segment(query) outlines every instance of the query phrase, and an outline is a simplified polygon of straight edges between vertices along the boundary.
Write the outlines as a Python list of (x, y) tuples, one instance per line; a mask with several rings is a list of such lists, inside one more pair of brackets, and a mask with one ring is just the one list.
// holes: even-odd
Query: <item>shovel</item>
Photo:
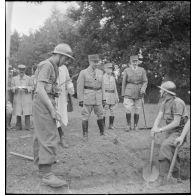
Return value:
[(173, 169), (174, 168), (177, 155), (179, 147), (179, 145), (177, 145), (175, 150), (174, 155), (172, 159), (172, 160), (169, 170), (167, 177), (167, 182), (169, 180), (172, 175)]
[(159, 170), (155, 167), (157, 166), (152, 165), (153, 152), (154, 148), (154, 136), (152, 139), (151, 148), (150, 159), (149, 166), (145, 167), (143, 170), (143, 176), (144, 180), (148, 182), (152, 182), (156, 180), (157, 179), (159, 175)]

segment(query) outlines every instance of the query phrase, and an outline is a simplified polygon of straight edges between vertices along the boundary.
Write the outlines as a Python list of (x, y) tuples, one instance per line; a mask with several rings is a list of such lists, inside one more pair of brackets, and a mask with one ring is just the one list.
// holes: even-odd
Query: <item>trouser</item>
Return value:
[(116, 105), (112, 104), (107, 104), (109, 105), (105, 105), (104, 108), (104, 116), (106, 116), (106, 115), (110, 110), (110, 116), (114, 116), (114, 106)]
[(34, 133), (34, 141), (33, 145), (34, 159), (34, 163), (40, 165), (50, 165), (54, 163), (55, 161), (57, 147), (58, 141), (58, 132), (56, 122), (51, 116), (50, 112), (49, 111), (42, 102), (37, 95), (36, 97), (35, 95), (33, 102), (33, 113)]
[(160, 174), (162, 176), (166, 176), (168, 173), (172, 159), (174, 154), (175, 148), (174, 142), (175, 140), (180, 134), (179, 132), (175, 132), (167, 136), (167, 138), (162, 142), (159, 153), (159, 158)]
[(94, 112), (96, 115), (98, 119), (103, 119), (104, 114), (103, 111), (103, 106), (101, 105), (83, 105), (82, 111), (81, 112), (82, 120), (88, 120), (90, 116), (92, 111), (94, 110)]
[(123, 104), (125, 108), (127, 114), (128, 113), (132, 113), (134, 111), (135, 114), (139, 114), (142, 107), (142, 99), (131, 99), (126, 97), (124, 98), (124, 102)]
[(22, 128), (22, 120), (21, 116), (16, 116), (16, 128), (21, 130)]

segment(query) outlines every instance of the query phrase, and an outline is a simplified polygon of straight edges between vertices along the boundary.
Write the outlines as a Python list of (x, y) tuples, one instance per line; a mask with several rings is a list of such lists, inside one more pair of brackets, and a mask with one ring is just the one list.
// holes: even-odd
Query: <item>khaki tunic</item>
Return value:
[[(13, 77), (11, 85), (13, 93), (14, 93), (13, 106), (13, 114), (18, 116), (27, 115), (31, 115), (32, 113), (32, 95), (33, 85), (32, 81), (30, 77), (26, 75), (23, 76), (23, 78), (20, 78), (20, 75), (16, 75), (18, 76)], [(24, 86), (27, 88), (28, 92), (23, 91), (25, 90), (20, 90), (16, 91), (13, 87), (21, 87), (19, 86)]]
[(148, 81), (147, 77), (146, 72), (143, 67), (138, 67), (135, 69), (131, 66), (124, 70), (124, 73), (122, 85), (122, 93), (121, 95), (126, 97), (128, 98), (135, 99), (139, 99), (141, 98), (140, 93), (141, 90), (145, 92), (145, 91), (147, 87)]
[(114, 76), (111, 75), (110, 77), (109, 75), (105, 73), (103, 77), (105, 92), (106, 103), (108, 104), (112, 104), (113, 105), (117, 103), (119, 101), (118, 94), (116, 86), (116, 84)]
[[(49, 110), (42, 101), (38, 94), (36, 90), (35, 89), (35, 93), (33, 103), (33, 119), (35, 130), (33, 149), (34, 149), (34, 160), (36, 164), (52, 164), (55, 162), (56, 152), (57, 143), (59, 138), (57, 129), (56, 120), (53, 119)], [(55, 84), (58, 74), (58, 68), (55, 64), (51, 64), (50, 60), (45, 60), (47, 61), (44, 61), (39, 64), (35, 75), (37, 79), (37, 83), (40, 82), (45, 82), (46, 84), (45, 89), (49, 96), (49, 98), (54, 106), (55, 107), (56, 106), (55, 101), (55, 97), (51, 94), (53, 94), (53, 88)]]
[[(95, 69), (95, 71), (90, 67), (89, 67), (86, 69), (81, 71), (78, 78), (77, 83), (77, 93), (79, 101), (84, 101), (82, 102), (86, 105), (102, 105), (102, 100), (105, 100), (105, 91), (103, 83), (103, 73), (101, 70), (97, 69)], [(95, 88), (100, 90), (86, 89), (83, 87), (90, 87)]]

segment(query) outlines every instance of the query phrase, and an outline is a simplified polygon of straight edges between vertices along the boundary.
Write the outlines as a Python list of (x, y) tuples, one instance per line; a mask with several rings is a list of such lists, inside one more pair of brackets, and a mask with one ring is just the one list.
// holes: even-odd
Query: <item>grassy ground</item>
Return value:
[[(95, 115), (93, 113), (89, 121), (89, 139), (88, 143), (82, 143), (82, 134), (80, 114), (80, 109), (76, 100), (74, 100), (74, 111), (69, 114), (69, 123), (65, 136), (65, 140), (69, 145), (69, 149), (63, 149), (59, 147), (57, 157), (59, 161), (52, 169), (59, 177), (67, 179), (70, 185), (70, 191), (66, 188), (54, 189), (41, 185), (37, 173), (37, 167), (34, 166), (32, 161), (25, 160), (14, 156), (9, 153), (10, 151), (20, 153), (31, 156), (33, 155), (32, 148), (32, 137), (33, 131), (7, 131), (6, 170), (6, 192), (9, 193), (80, 193), (164, 193), (169, 192), (173, 193), (184, 192), (190, 192), (190, 181), (186, 180), (179, 184), (162, 186), (156, 189), (151, 185), (147, 185), (142, 178), (142, 168), (148, 164), (151, 144), (150, 131), (146, 130), (141, 130), (137, 132), (133, 131), (126, 133), (124, 129), (126, 122), (123, 104), (119, 104), (116, 108), (115, 130), (106, 130), (106, 137), (100, 137)], [(151, 127), (158, 112), (158, 105), (147, 104), (145, 107), (147, 126)], [(163, 138), (163, 134), (156, 139), (154, 155), (154, 161), (157, 161), (159, 145)], [(141, 112), (139, 126), (144, 127), (143, 115)], [(113, 142), (117, 139), (118, 143)], [(26, 135), (30, 137), (21, 137)], [(188, 105), (188, 110), (191, 108)], [(16, 122), (13, 119), (12, 123)]]

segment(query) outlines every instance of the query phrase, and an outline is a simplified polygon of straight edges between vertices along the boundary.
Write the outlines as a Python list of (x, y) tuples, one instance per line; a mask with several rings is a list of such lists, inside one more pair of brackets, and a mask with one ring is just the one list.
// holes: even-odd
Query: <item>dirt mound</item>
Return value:
[[(140, 177), (140, 172), (145, 164), (144, 160), (139, 156), (139, 154), (134, 151), (130, 151), (125, 147), (124, 140), (120, 139), (114, 134), (109, 133), (105, 136), (98, 136), (95, 140), (85, 143), (81, 141), (74, 146), (68, 149), (59, 151), (59, 157), (60, 163), (58, 164), (58, 168), (60, 171), (61, 175), (67, 175), (72, 178), (76, 178), (80, 179), (92, 176), (95, 177), (101, 176), (102, 177), (127, 177), (131, 179), (135, 179)], [(77, 136), (71, 135), (72, 139), (77, 139)]]

